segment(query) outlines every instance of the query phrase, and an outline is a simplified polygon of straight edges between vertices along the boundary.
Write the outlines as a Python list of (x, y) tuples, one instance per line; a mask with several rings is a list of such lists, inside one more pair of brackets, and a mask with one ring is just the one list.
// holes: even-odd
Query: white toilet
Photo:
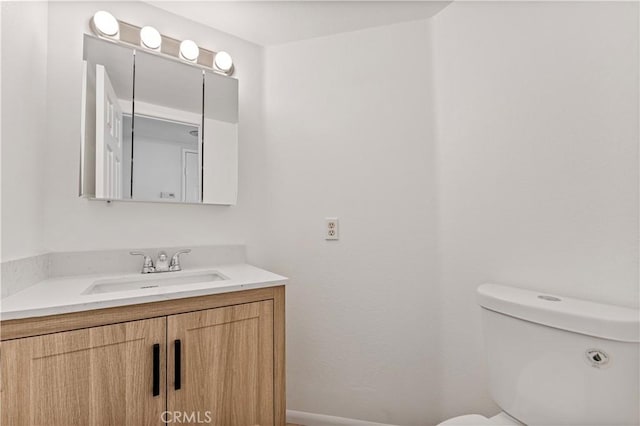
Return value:
[(476, 414), (456, 417), (443, 422), (439, 426), (464, 425), (470, 426), (501, 425), (554, 426), (558, 425), (587, 426), (640, 425), (640, 311), (633, 309), (550, 295), (528, 290), (493, 284), (483, 284), (478, 289), (478, 300), (480, 304), (489, 371), (489, 388), (493, 399), (504, 412), (490, 419)]

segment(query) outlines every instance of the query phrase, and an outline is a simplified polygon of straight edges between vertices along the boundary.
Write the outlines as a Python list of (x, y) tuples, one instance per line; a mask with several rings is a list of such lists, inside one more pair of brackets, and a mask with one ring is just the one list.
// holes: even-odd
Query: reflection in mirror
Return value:
[(144, 52), (136, 52), (135, 67), (135, 102), (133, 116), (134, 133), (132, 155), (133, 160), (131, 170), (129, 187), (134, 200), (200, 203), (202, 190), (200, 166), (201, 162), (200, 141), (202, 118), (203, 74), (201, 69)]
[(206, 184), (203, 189), (203, 202), (215, 204), (235, 204), (237, 199), (238, 173), (238, 80), (209, 72), (205, 72), (204, 121), (203, 148), (203, 180)]
[[(130, 171), (125, 172), (126, 178), (125, 184), (126, 190), (134, 193), (136, 200), (154, 201), (158, 200), (176, 202), (198, 203), (200, 199), (199, 154), (199, 126), (152, 117), (135, 114), (135, 143), (133, 147), (133, 156), (135, 163), (132, 177)], [(130, 136), (124, 140), (125, 150), (131, 151), (132, 141)], [(124, 122), (131, 122), (131, 116), (125, 116)]]
[(80, 195), (97, 199), (234, 205), (237, 199), (238, 171), (238, 81), (195, 65), (179, 62), (161, 55), (123, 46), (114, 42), (85, 36), (84, 52), (85, 66), (83, 101)]
[(124, 183), (125, 156), (123, 152), (123, 141), (124, 135), (130, 136), (132, 131), (131, 124), (123, 122), (123, 111), (131, 110), (133, 98), (133, 79), (134, 59), (133, 50), (111, 42), (85, 36), (84, 55), (83, 107), (81, 157), (82, 171), (80, 185), (80, 192), (98, 198), (127, 198)]

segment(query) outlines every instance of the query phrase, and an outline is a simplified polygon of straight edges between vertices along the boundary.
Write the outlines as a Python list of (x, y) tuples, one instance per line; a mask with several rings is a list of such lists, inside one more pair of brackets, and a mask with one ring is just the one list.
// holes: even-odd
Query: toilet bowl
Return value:
[(640, 425), (640, 310), (598, 303), (495, 284), (483, 284), (478, 289), (478, 301), (480, 305), (489, 379), (488, 388), (493, 400), (504, 411), (490, 418), (475, 414), (459, 416), (442, 422), (439, 426), (465, 425), (469, 426), (500, 425), (520, 426), (561, 425), (571, 426)]

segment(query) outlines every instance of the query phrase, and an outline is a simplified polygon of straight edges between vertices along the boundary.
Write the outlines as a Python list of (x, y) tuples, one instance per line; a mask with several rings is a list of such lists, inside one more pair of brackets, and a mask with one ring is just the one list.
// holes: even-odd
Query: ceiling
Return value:
[(143, 137), (158, 142), (168, 142), (186, 145), (191, 145), (197, 149), (198, 141), (198, 136), (190, 133), (192, 131), (198, 131), (197, 127), (176, 122), (146, 117), (135, 115), (135, 137)]
[(236, 36), (262, 46), (268, 46), (396, 23), (429, 18), (444, 8), (451, 1), (311, 1), (305, 0), (289, 1), (146, 1), (156, 7)]

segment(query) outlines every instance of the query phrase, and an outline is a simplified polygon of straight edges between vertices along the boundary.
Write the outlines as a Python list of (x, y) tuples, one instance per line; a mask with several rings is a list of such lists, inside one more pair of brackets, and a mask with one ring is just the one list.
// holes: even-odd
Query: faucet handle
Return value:
[(143, 261), (143, 265), (141, 273), (145, 274), (155, 272), (155, 268), (152, 260), (151, 257), (140, 251), (132, 251), (131, 250), (130, 255), (136, 255), (143, 256), (144, 260)]
[(191, 252), (191, 249), (183, 249), (185, 250), (180, 250), (175, 253), (172, 257), (169, 269), (171, 271), (179, 271), (181, 270), (180, 259), (180, 254), (187, 254)]

